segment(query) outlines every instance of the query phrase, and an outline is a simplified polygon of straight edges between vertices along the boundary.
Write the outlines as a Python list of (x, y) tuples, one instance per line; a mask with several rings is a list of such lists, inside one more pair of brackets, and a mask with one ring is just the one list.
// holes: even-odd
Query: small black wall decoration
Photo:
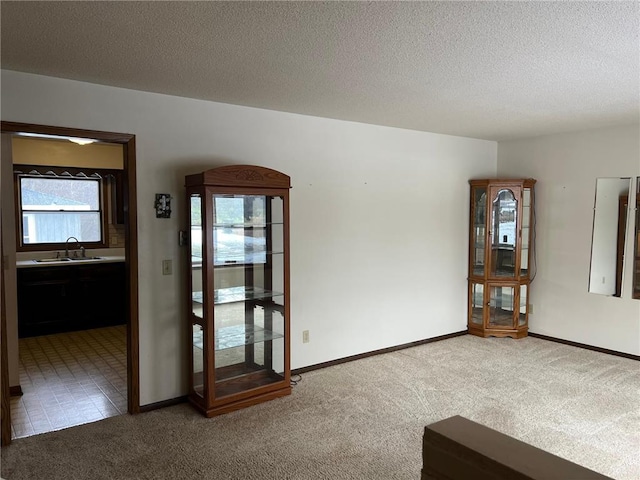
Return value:
[(171, 214), (171, 196), (168, 194), (155, 194), (155, 202), (156, 218), (170, 218)]

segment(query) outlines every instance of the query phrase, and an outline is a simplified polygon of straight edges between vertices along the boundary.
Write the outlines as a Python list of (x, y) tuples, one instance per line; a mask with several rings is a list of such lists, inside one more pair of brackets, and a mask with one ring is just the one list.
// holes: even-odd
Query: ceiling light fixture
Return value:
[(80, 145), (85, 145), (97, 142), (98, 140), (88, 138), (72, 137), (65, 136), (59, 135), (54, 135), (34, 133), (24, 132), (19, 132), (15, 134), (18, 136), (38, 138), (42, 139), (63, 140), (67, 140)]
[(68, 140), (79, 145), (87, 145), (96, 142), (96, 140), (92, 139), (85, 138), (69, 137)]

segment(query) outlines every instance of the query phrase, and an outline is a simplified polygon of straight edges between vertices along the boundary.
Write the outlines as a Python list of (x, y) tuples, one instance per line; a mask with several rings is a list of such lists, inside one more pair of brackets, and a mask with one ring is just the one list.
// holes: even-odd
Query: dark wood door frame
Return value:
[[(139, 380), (139, 348), (138, 281), (137, 220), (136, 187), (136, 158), (135, 135), (129, 134), (98, 131), (61, 127), (0, 121), (1, 133), (32, 133), (95, 139), (101, 141), (123, 145), (124, 165), (125, 176), (123, 193), (125, 224), (125, 250), (126, 288), (128, 293), (127, 306), (128, 315), (127, 322), (127, 392), (128, 412), (132, 414), (140, 412)], [(10, 437), (10, 422), (5, 422), (9, 417), (10, 412), (4, 412), (5, 400), (3, 390), (2, 397), (3, 415), (2, 429), (8, 428)], [(6, 350), (2, 349), (1, 365), (6, 365), (7, 359)], [(3, 340), (6, 336), (6, 328), (3, 321), (1, 336)]]
[(615, 297), (621, 297), (622, 291), (622, 286), (624, 262), (624, 256), (626, 233), (627, 217), (627, 213), (629, 194), (619, 196), (618, 222), (617, 243), (616, 266), (616, 272)]
[[(4, 256), (3, 243), (0, 238), (0, 318), (1, 322), (0, 326), (1, 358), (1, 416), (0, 414), (1, 423), (0, 446), (8, 445), (11, 441), (10, 397), (7, 359), (8, 359), (6, 328), (6, 309), (4, 279)], [(2, 231), (1, 224), (2, 216), (0, 211), (0, 236)]]

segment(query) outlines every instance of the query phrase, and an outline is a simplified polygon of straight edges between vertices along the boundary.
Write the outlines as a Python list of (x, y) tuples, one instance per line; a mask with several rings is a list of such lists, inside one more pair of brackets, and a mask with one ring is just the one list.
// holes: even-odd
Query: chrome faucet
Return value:
[(68, 242), (72, 239), (76, 241), (77, 246), (81, 251), (81, 256), (85, 258), (85, 249), (80, 243), (77, 238), (72, 236), (72, 237), (67, 238), (66, 242), (65, 243), (65, 257), (69, 258), (69, 251)]

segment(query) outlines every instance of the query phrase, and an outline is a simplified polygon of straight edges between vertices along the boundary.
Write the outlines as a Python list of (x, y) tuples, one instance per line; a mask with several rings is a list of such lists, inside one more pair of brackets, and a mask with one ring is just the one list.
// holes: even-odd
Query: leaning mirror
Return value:
[(596, 182), (596, 190), (594, 210), (592, 242), (589, 287), (589, 292), (617, 297), (621, 297), (624, 266), (624, 256), (628, 206), (631, 178), (598, 178)]
[(635, 207), (634, 245), (633, 270), (633, 293), (632, 297), (635, 299), (640, 299), (640, 177), (636, 177), (636, 184)]

